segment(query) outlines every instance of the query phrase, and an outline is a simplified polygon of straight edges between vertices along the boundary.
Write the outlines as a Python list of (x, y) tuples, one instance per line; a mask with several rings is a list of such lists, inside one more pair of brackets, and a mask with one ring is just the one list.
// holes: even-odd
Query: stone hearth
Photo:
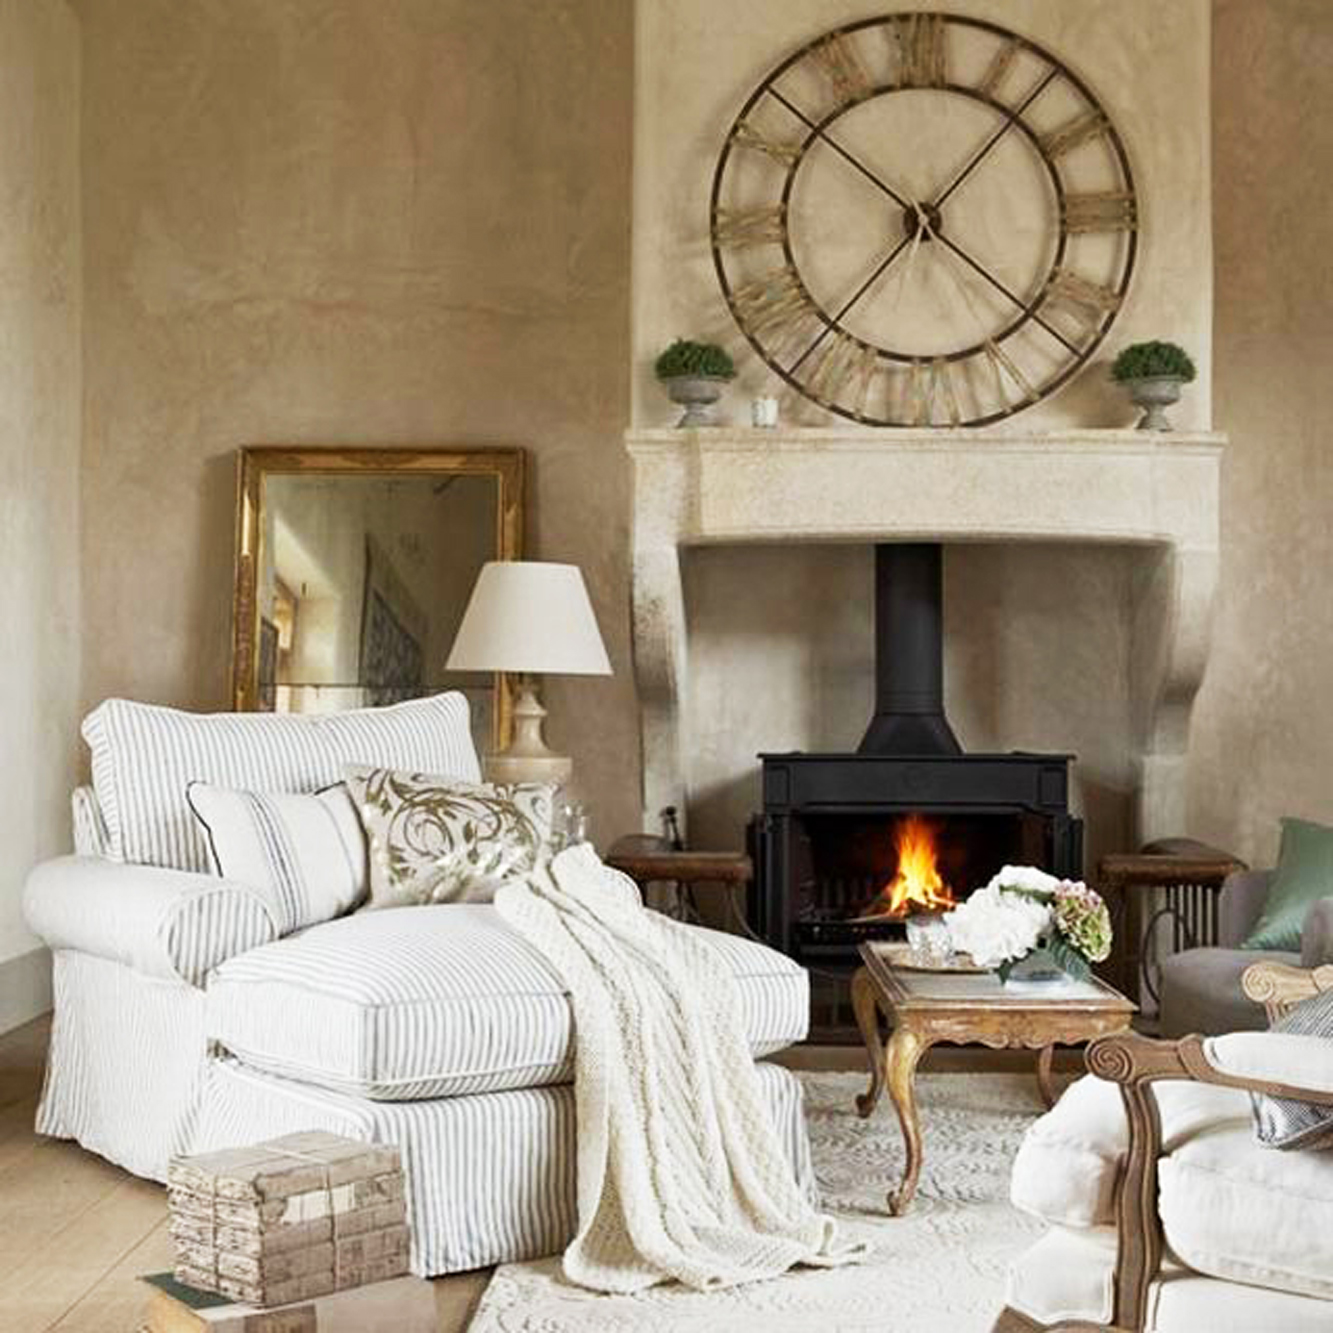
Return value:
[(632, 464), (634, 652), (642, 716), (645, 827), (657, 828), (657, 814), (666, 804), (688, 809), (688, 771), (682, 745), (682, 703), (690, 687), (680, 552), (690, 545), (798, 542), (1070, 542), (1142, 547), (1144, 575), (1135, 581), (1129, 673), (1139, 774), (1136, 796), (1139, 837), (1148, 839), (1185, 828), (1185, 768), (1190, 712), (1207, 663), (1218, 563), (1220, 470), (1225, 436), (1209, 433), (1152, 433), (1133, 431), (990, 432), (939, 430), (879, 432), (831, 429), (768, 431), (715, 429), (634, 431), (625, 437)]

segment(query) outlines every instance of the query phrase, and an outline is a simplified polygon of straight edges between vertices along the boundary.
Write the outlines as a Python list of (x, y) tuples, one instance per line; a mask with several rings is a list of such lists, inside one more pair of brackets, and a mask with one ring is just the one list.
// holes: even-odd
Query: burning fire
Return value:
[(862, 916), (888, 916), (902, 919), (917, 909), (948, 909), (957, 905), (957, 901), (939, 874), (933, 833), (929, 824), (921, 816), (912, 815), (901, 820), (896, 831), (897, 868), (893, 877), (880, 891), (878, 895), (863, 911)]

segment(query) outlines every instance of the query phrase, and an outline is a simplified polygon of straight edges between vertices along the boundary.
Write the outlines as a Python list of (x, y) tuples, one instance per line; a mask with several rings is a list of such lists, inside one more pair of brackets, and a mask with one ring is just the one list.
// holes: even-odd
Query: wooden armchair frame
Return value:
[[(996, 1333), (1143, 1333), (1151, 1285), (1159, 1276), (1164, 1240), (1158, 1209), (1157, 1171), (1163, 1133), (1152, 1083), (1169, 1080), (1188, 1080), (1333, 1106), (1333, 1094), (1231, 1075), (1215, 1068), (1206, 1057), (1203, 1038), (1196, 1035), (1164, 1042), (1125, 1032), (1101, 1038), (1088, 1049), (1087, 1063), (1091, 1073), (1120, 1085), (1129, 1127), (1129, 1146), (1116, 1200), (1118, 1249), (1114, 1279), (1114, 1311), (1111, 1325), (1080, 1321), (1043, 1325), (1011, 1308), (1004, 1309), (994, 1327)], [(1333, 987), (1333, 964), (1309, 970), (1283, 964), (1259, 963), (1247, 969), (1242, 982), (1246, 996), (1265, 1005), (1271, 1022), (1307, 998)]]

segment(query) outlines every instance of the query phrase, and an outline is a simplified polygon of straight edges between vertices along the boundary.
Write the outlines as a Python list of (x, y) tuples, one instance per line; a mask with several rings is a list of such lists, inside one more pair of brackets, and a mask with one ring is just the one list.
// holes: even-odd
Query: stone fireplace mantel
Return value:
[(1220, 470), (1225, 437), (1219, 434), (1091, 430), (1032, 433), (957, 430), (883, 431), (812, 429), (770, 431), (713, 428), (633, 431), (625, 436), (632, 467), (633, 645), (641, 712), (645, 827), (655, 827), (665, 805), (685, 811), (689, 774), (680, 731), (688, 662), (679, 549), (692, 545), (769, 542), (1038, 541), (1136, 545), (1144, 549), (1143, 576), (1136, 581), (1130, 673), (1140, 777), (1137, 799), (1139, 834), (1145, 839), (1185, 829), (1185, 763), (1190, 713), (1207, 661), (1218, 567)]

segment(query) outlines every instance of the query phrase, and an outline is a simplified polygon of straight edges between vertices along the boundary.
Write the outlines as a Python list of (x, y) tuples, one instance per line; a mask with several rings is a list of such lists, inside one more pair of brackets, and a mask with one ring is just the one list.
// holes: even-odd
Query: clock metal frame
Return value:
[[(734, 320), (758, 356), (791, 388), (824, 409), (859, 423), (888, 427), (987, 426), (1029, 408), (1066, 384), (1095, 354), (1123, 305), (1136, 267), (1140, 210), (1129, 153), (1120, 133), (1088, 84), (1043, 46), (1000, 25), (981, 19), (934, 10), (879, 15), (834, 28), (805, 44), (776, 66), (746, 99), (727, 133), (713, 176), (709, 202), (710, 243), (716, 276)], [(839, 323), (925, 226), (925, 240), (948, 247), (954, 259), (998, 290), (1015, 311), (1009, 321), (985, 339), (935, 355), (918, 355), (870, 343)], [(790, 202), (800, 168), (817, 143), (833, 151), (904, 210), (904, 237), (837, 311), (826, 310), (802, 279), (791, 239)], [(1016, 292), (949, 237), (939, 209), (1002, 138), (1014, 131), (1024, 136), (1040, 161), (1055, 197), (1058, 234), (1047, 270), (1032, 295)], [(962, 96), (985, 105), (1000, 115), (999, 127), (934, 199), (912, 202), (838, 142), (831, 130), (843, 115), (873, 99), (902, 91), (929, 91)], [(856, 365), (864, 387), (883, 367), (906, 367), (913, 391), (900, 415), (875, 414), (867, 410), (865, 386), (856, 405), (841, 404), (818, 375), (819, 349), (831, 358), (830, 336), (843, 362)], [(757, 149), (779, 159), (786, 170), (776, 208), (755, 210), (738, 222), (721, 203), (733, 155)], [(1113, 282), (1097, 286), (1074, 274), (1087, 306), (1056, 295), (1072, 235), (1090, 230), (1125, 233)], [(847, 64), (846, 38), (876, 27), (893, 30), (905, 61), (916, 60), (916, 78), (877, 82)], [(952, 81), (945, 68), (941, 34), (957, 26), (998, 37), (1001, 45), (981, 86)], [(1058, 159), (1092, 138), (1104, 139), (1118, 178), (1115, 190), (1080, 194), (1067, 188)], [(951, 369), (980, 355), (990, 357), (1002, 401), (1006, 382), (1019, 397), (967, 418), (961, 412)], [(1063, 348), (1064, 359), (1040, 385), (1032, 385), (1002, 348), (1011, 337), (1033, 323)], [(816, 61), (834, 86), (834, 106), (821, 114), (807, 113), (778, 85), (781, 77), (805, 61)], [(770, 278), (774, 296), (731, 277), (725, 257), (733, 246), (777, 246), (783, 259)], [(1048, 88), (1064, 83), (1084, 109), (1071, 125), (1044, 135), (1023, 116)], [(747, 120), (766, 99), (773, 99), (804, 129), (804, 136), (780, 144), (757, 142)], [(1035, 82), (1010, 102), (995, 90), (1019, 52), (1037, 58), (1045, 68)], [(795, 358), (779, 357), (786, 347), (766, 345), (763, 335), (771, 325), (786, 327), (794, 320), (814, 320), (818, 326)], [(1051, 323), (1042, 311), (1058, 302), (1079, 313), (1080, 335)], [(952, 404), (949, 421), (931, 421), (941, 380)], [(796, 311), (787, 321), (776, 318), (783, 311)], [(799, 374), (814, 361), (814, 375)]]

